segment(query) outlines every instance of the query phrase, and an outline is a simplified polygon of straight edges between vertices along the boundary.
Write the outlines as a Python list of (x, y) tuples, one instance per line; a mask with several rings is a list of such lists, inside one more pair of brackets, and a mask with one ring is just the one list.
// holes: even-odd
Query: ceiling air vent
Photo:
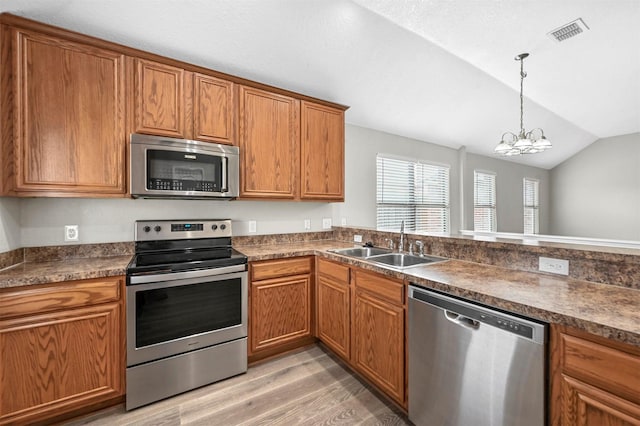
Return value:
[(554, 40), (554, 41), (561, 42), (578, 35), (583, 32), (589, 30), (589, 28), (581, 18), (579, 18), (571, 22), (549, 32), (546, 34)]

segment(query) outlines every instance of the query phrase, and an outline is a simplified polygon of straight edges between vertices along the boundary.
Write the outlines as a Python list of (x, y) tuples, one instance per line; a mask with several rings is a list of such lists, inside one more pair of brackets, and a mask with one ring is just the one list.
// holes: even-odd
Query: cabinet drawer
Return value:
[(92, 305), (120, 300), (120, 287), (123, 277), (110, 277), (107, 278), (64, 282), (43, 286), (22, 287), (0, 292), (0, 319), (32, 314), (38, 314), (72, 308)]
[(396, 304), (401, 305), (404, 303), (404, 286), (402, 282), (394, 279), (361, 270), (353, 270), (353, 275), (356, 288), (366, 290)]
[(310, 273), (312, 269), (312, 257), (299, 257), (301, 258), (286, 259), (251, 263), (251, 280), (256, 281), (293, 275)]
[(563, 371), (572, 376), (595, 385), (612, 393), (640, 404), (640, 356), (578, 337), (566, 334), (561, 334), (562, 367)]
[(320, 258), (318, 258), (318, 264), (317, 266), (319, 274), (325, 276), (341, 283), (349, 283), (349, 267), (341, 264), (330, 261)]

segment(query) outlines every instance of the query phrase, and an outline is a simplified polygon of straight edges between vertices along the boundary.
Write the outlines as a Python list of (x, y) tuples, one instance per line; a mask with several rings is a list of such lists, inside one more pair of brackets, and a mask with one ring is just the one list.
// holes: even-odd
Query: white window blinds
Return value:
[(476, 171), (474, 173), (474, 231), (496, 232), (497, 228), (496, 209), (496, 174), (489, 172)]
[(377, 229), (384, 230), (398, 231), (402, 220), (405, 220), (405, 230), (409, 231), (442, 234), (449, 234), (449, 167), (441, 165), (410, 161), (378, 154), (377, 159)]
[(539, 234), (539, 181), (534, 179), (524, 178), (523, 181), (523, 191), (524, 213), (524, 234)]

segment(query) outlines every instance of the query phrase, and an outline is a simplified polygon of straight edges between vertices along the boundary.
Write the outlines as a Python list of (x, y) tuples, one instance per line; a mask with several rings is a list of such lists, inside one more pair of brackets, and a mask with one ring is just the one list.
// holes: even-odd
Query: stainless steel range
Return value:
[(127, 338), (126, 409), (128, 410), (247, 371), (247, 298), (248, 293), (247, 258), (231, 247), (231, 220), (165, 220), (159, 221), (137, 221), (135, 225), (135, 255), (127, 270)]

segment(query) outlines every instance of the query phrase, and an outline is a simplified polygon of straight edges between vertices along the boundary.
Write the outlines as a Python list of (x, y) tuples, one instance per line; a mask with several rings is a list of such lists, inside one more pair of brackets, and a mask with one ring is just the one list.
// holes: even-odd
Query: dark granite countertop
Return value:
[[(526, 272), (465, 261), (455, 260), (414, 267), (400, 271), (363, 260), (339, 255), (328, 251), (332, 249), (353, 247), (353, 244), (332, 240), (313, 241), (257, 245), (237, 245), (236, 249), (248, 256), (249, 261), (254, 261), (310, 255), (316, 255), (342, 262), (397, 278), (428, 288), (432, 288), (474, 301), (548, 322), (571, 326), (598, 335), (640, 346), (640, 290), (611, 285), (594, 283), (550, 274)], [(73, 280), (125, 275), (131, 255), (121, 255), (39, 261), (31, 260), (0, 271), (0, 289)]]
[(316, 255), (406, 280), (421, 286), (442, 291), (477, 302), (552, 323), (566, 325), (640, 347), (640, 290), (611, 285), (594, 283), (551, 274), (526, 272), (465, 261), (455, 260), (408, 268), (402, 272), (359, 259), (339, 255), (326, 250), (338, 248), (353, 247), (351, 243), (326, 240), (301, 243), (235, 247), (253, 261), (308, 255)]
[(24, 262), (9, 268), (0, 271), (0, 289), (40, 284), (53, 283), (74, 280), (97, 278), (112, 276), (125, 275), (127, 266), (131, 259), (131, 255), (118, 256), (75, 258), (56, 260)]

